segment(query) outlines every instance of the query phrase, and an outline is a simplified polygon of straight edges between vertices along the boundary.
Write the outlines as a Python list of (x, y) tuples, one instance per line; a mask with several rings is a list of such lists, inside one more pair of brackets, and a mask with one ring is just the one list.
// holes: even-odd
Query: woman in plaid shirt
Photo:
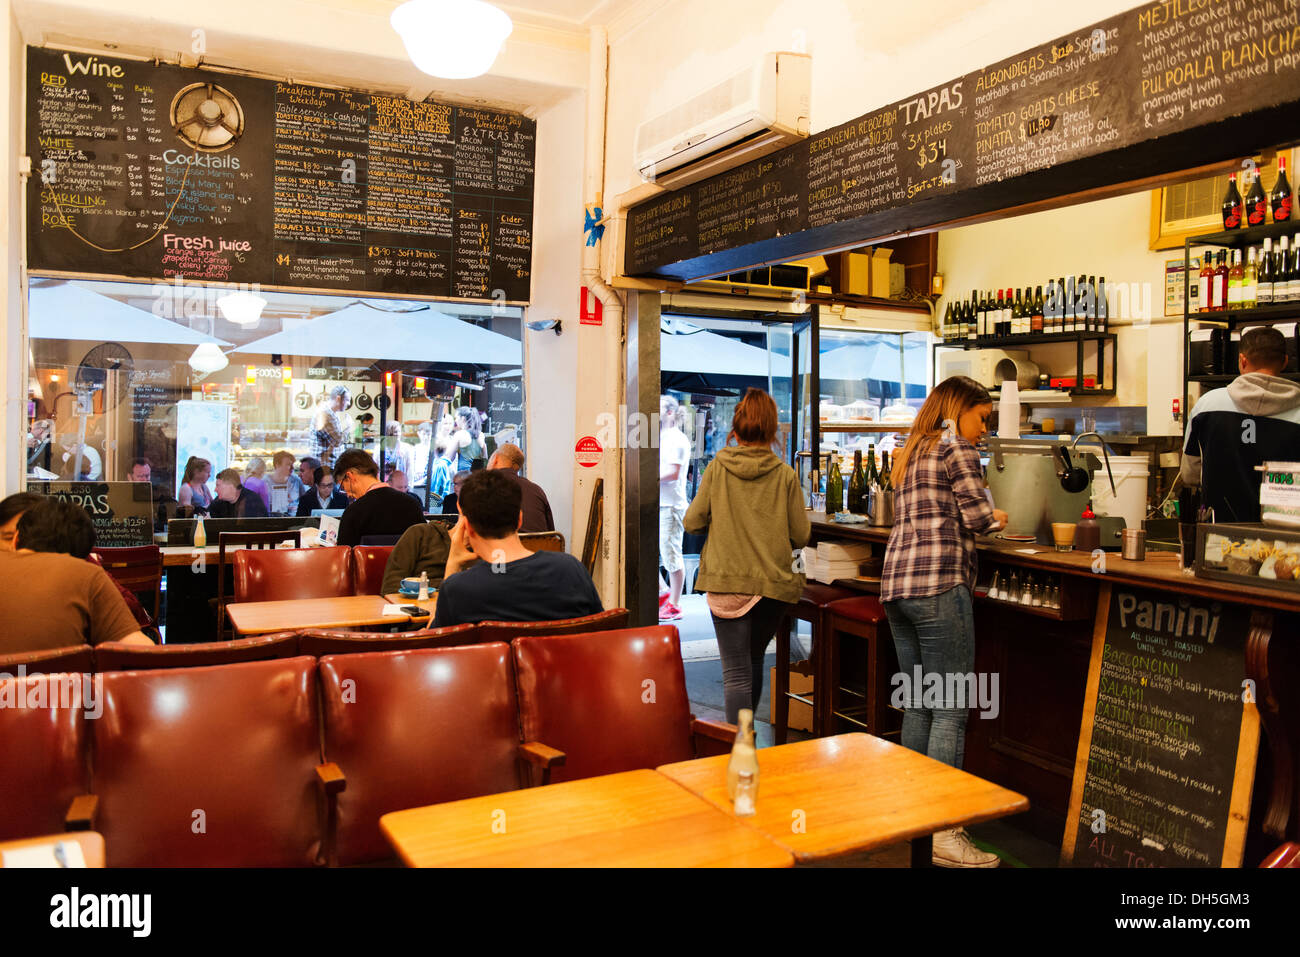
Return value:
[[(985, 434), (993, 403), (987, 391), (970, 377), (955, 376), (938, 383), (918, 413), (908, 440), (892, 465), (895, 521), (886, 551), (880, 595), (891, 629), (906, 690), (901, 744), (951, 766), (962, 767), (967, 703), (948, 698), (963, 682), (948, 681), (946, 676), (972, 674), (975, 660), (972, 596), (976, 580), (975, 535), (1005, 526), (1007, 514), (989, 504), (975, 443)], [(998, 858), (975, 847), (960, 828), (934, 834), (934, 863), (945, 866), (997, 866)], [(915, 667), (920, 666), (927, 687), (936, 675), (942, 682), (942, 706), (929, 708), (922, 704), (922, 687), (915, 687)]]

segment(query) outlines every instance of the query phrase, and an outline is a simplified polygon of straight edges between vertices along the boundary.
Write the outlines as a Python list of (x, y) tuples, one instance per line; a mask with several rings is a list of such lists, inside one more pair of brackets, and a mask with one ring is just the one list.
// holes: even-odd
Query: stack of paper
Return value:
[(871, 557), (871, 546), (867, 544), (824, 543), (814, 548), (804, 548), (805, 573), (808, 579), (828, 584), (840, 579), (850, 579), (858, 576), (861, 563)]

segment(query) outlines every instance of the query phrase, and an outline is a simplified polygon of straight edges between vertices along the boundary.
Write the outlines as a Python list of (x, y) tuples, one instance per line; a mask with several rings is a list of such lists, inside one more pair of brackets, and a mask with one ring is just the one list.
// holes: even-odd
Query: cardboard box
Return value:
[(870, 288), (869, 295), (880, 298), (886, 298), (890, 297), (891, 279), (890, 259), (892, 255), (892, 249), (876, 247), (871, 250)]
[(842, 259), (841, 293), (866, 296), (870, 294), (871, 264), (871, 257), (869, 253), (850, 252), (845, 254)]
[[(806, 660), (790, 665), (789, 678), (789, 689), (791, 693), (812, 696), (814, 689), (814, 680), (812, 676), (810, 663)], [(812, 709), (810, 705), (790, 698), (788, 716), (788, 727), (811, 733), (812, 729)], [(775, 666), (769, 670), (769, 698), (771, 698), (771, 689), (775, 687)], [(769, 714), (769, 724), (773, 720), (774, 703)]]
[(890, 273), (889, 290), (889, 298), (901, 298), (906, 286), (906, 267), (900, 263), (890, 263), (889, 268)]

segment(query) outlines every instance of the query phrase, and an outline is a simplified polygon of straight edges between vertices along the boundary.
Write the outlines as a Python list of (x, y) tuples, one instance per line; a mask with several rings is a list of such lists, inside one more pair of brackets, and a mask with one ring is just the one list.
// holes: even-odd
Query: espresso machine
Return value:
[[(985, 477), (995, 505), (1008, 513), (1008, 526), (1001, 532), (1006, 536), (1033, 536), (1038, 544), (1049, 545), (1053, 542), (1051, 526), (1054, 522), (1077, 523), (1089, 504), (1092, 480), (1110, 481), (1108, 456), (1103, 442), (1101, 452), (1107, 461), (1105, 469), (1093, 451), (1080, 452), (1076, 448), (1080, 435), (1072, 442), (988, 437), (989, 459)], [(1119, 549), (1124, 525), (1123, 518), (1098, 518), (1101, 529), (1101, 546), (1106, 549)]]

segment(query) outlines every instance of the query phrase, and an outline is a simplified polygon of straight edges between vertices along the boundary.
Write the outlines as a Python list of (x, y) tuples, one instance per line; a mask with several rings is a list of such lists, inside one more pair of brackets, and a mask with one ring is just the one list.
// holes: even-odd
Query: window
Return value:
[[(1221, 204), (1228, 188), (1228, 171), (1220, 175), (1193, 180), (1164, 187), (1152, 191), (1150, 249), (1157, 250), (1180, 248), (1187, 237), (1222, 230)], [(1266, 158), (1256, 156), (1253, 160), (1257, 163), (1266, 193), (1271, 191), (1277, 179), (1277, 168), (1274, 155)], [(1293, 180), (1293, 174), (1288, 172), (1288, 178)]]

